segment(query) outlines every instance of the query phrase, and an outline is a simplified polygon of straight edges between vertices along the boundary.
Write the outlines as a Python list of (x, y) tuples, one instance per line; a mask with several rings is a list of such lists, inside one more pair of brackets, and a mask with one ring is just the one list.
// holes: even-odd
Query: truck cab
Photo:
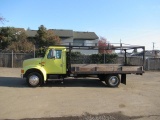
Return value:
[(23, 65), (23, 69), (21, 71), (21, 76), (26, 79), (28, 85), (34, 87), (42, 85), (46, 80), (50, 78), (51, 75), (54, 78), (58, 79), (66, 75), (67, 70), (66, 65), (66, 47), (60, 47), (52, 46), (48, 48), (44, 57), (42, 58), (36, 58), (25, 60), (24, 59)]

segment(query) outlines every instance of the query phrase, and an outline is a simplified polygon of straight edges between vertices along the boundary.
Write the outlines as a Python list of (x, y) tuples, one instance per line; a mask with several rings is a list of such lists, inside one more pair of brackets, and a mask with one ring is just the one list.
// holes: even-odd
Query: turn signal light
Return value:
[(22, 68), (21, 71), (22, 75), (24, 72), (24, 70)]

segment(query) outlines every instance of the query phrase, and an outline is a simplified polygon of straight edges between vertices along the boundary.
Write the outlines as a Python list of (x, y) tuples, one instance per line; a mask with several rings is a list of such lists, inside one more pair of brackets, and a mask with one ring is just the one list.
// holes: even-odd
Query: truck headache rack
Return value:
[[(144, 73), (144, 69), (143, 69), (145, 61), (145, 46), (132, 45), (126, 44), (120, 43), (122, 44), (115, 44), (117, 43), (110, 44), (112, 43), (105, 45), (107, 46), (98, 46), (98, 44), (90, 44), (86, 46), (84, 44), (80, 45), (74, 45), (74, 43), (68, 43), (68, 46), (67, 44), (61, 45), (55, 45), (58, 46), (63, 46), (67, 48), (69, 52), (68, 61), (68, 68), (70, 73), (79, 74), (100, 74), (98, 73), (108, 74), (113, 73), (122, 74), (124, 73), (129, 74), (133, 73), (134, 74), (140, 74)], [(123, 52), (124, 54), (124, 63), (123, 65), (113, 64), (112, 65), (108, 64), (96, 64), (92, 65), (88, 64), (71, 64), (71, 51), (73, 50), (118, 50)], [(137, 49), (142, 49), (142, 57), (143, 61), (141, 65), (139, 66), (132, 66), (127, 64), (127, 51), (130, 50), (136, 50), (134, 49), (139, 50)]]

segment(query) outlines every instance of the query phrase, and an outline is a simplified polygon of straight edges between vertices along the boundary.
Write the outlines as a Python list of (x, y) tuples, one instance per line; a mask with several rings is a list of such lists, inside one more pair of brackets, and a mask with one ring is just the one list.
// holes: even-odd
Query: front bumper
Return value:
[(21, 76), (22, 80), (24, 77), (24, 75), (22, 73)]

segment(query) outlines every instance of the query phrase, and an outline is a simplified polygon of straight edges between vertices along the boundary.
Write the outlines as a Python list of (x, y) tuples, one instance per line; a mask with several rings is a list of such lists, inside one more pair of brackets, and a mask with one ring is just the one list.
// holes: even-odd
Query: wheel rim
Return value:
[(117, 76), (114, 76), (110, 77), (109, 81), (110, 85), (115, 86), (118, 84), (119, 80)]
[(35, 75), (33, 75), (29, 77), (29, 83), (34, 86), (38, 84), (39, 82), (39, 77)]

